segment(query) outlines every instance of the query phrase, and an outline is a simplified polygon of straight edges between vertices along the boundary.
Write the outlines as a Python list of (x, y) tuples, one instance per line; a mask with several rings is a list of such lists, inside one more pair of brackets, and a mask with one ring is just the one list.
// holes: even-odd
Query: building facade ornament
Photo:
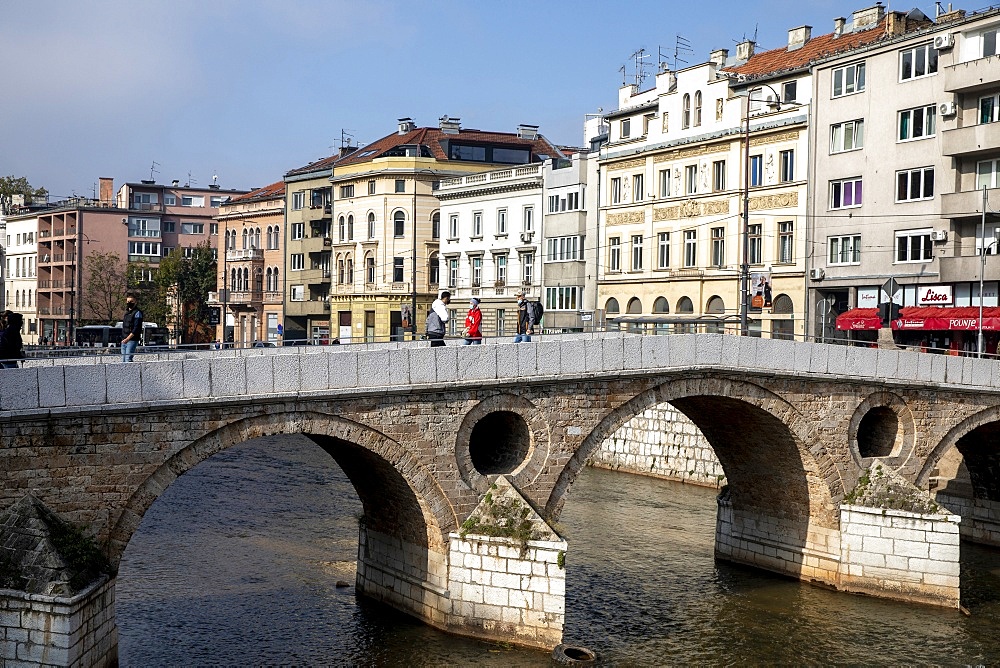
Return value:
[(730, 203), (728, 199), (700, 201), (690, 200), (675, 206), (653, 208), (653, 222), (676, 220), (683, 218), (691, 218), (704, 215), (728, 214), (730, 210)]
[(608, 214), (606, 223), (609, 225), (619, 225), (639, 223), (643, 223), (645, 220), (645, 212), (642, 210), (633, 210), (624, 212)]
[(782, 142), (795, 141), (799, 139), (800, 132), (797, 130), (793, 130), (783, 132), (757, 136), (752, 136), (750, 143), (751, 147)]
[(797, 190), (788, 192), (749, 198), (749, 209), (753, 211), (773, 209), (791, 208), (797, 206), (799, 199)]
[(645, 158), (637, 158), (635, 159), (609, 164), (607, 168), (610, 171), (628, 169), (645, 166), (646, 161)]

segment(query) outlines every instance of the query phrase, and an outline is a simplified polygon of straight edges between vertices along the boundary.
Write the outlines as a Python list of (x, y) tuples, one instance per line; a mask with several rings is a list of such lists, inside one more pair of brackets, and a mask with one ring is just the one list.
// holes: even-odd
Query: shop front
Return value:
[[(889, 322), (894, 334), (894, 340), (899, 346), (918, 347), (922, 350), (956, 355), (977, 353), (980, 327), (980, 306), (959, 307), (911, 306), (900, 309), (899, 317)], [(878, 308), (854, 308), (836, 317), (837, 330), (850, 332), (850, 340), (875, 343), (881, 323)], [(982, 307), (983, 352), (995, 356), (1000, 338), (1000, 306)]]

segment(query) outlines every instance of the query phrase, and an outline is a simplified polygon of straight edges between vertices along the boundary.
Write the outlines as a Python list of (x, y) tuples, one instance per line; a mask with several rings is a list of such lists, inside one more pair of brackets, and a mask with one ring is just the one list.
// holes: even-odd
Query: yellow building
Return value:
[(296, 335), (321, 343), (335, 338), (345, 343), (352, 341), (383, 341), (423, 334), (426, 313), (439, 291), (438, 247), (441, 231), (439, 203), (435, 194), (441, 179), (489, 170), (505, 165), (536, 163), (558, 153), (554, 147), (534, 132), (503, 133), (461, 129), (459, 119), (441, 118), (439, 127), (417, 128), (410, 118), (400, 119), (397, 132), (358, 149), (344, 148), (340, 154), (286, 174), (288, 233), (286, 291), (286, 339)]

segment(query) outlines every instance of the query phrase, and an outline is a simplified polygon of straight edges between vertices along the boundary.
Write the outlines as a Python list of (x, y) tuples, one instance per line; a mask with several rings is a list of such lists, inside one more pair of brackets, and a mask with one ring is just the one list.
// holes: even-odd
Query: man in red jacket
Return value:
[(481, 330), (482, 314), (479, 305), (480, 301), (476, 298), (471, 298), (470, 307), (465, 322), (465, 328), (463, 333), (464, 339), (464, 345), (477, 344), (482, 344), (482, 334)]

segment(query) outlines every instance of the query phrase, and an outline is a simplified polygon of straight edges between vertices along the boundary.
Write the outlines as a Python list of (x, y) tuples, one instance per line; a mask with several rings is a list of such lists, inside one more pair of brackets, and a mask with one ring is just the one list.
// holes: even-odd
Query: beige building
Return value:
[(278, 182), (229, 199), (221, 205), (217, 219), (224, 249), (218, 260), (218, 292), (210, 296), (210, 303), (219, 305), (220, 315), (216, 338), (220, 341), (232, 342), (239, 346), (248, 346), (258, 342), (281, 343), (284, 317), (283, 302), (285, 218), (284, 182)]

